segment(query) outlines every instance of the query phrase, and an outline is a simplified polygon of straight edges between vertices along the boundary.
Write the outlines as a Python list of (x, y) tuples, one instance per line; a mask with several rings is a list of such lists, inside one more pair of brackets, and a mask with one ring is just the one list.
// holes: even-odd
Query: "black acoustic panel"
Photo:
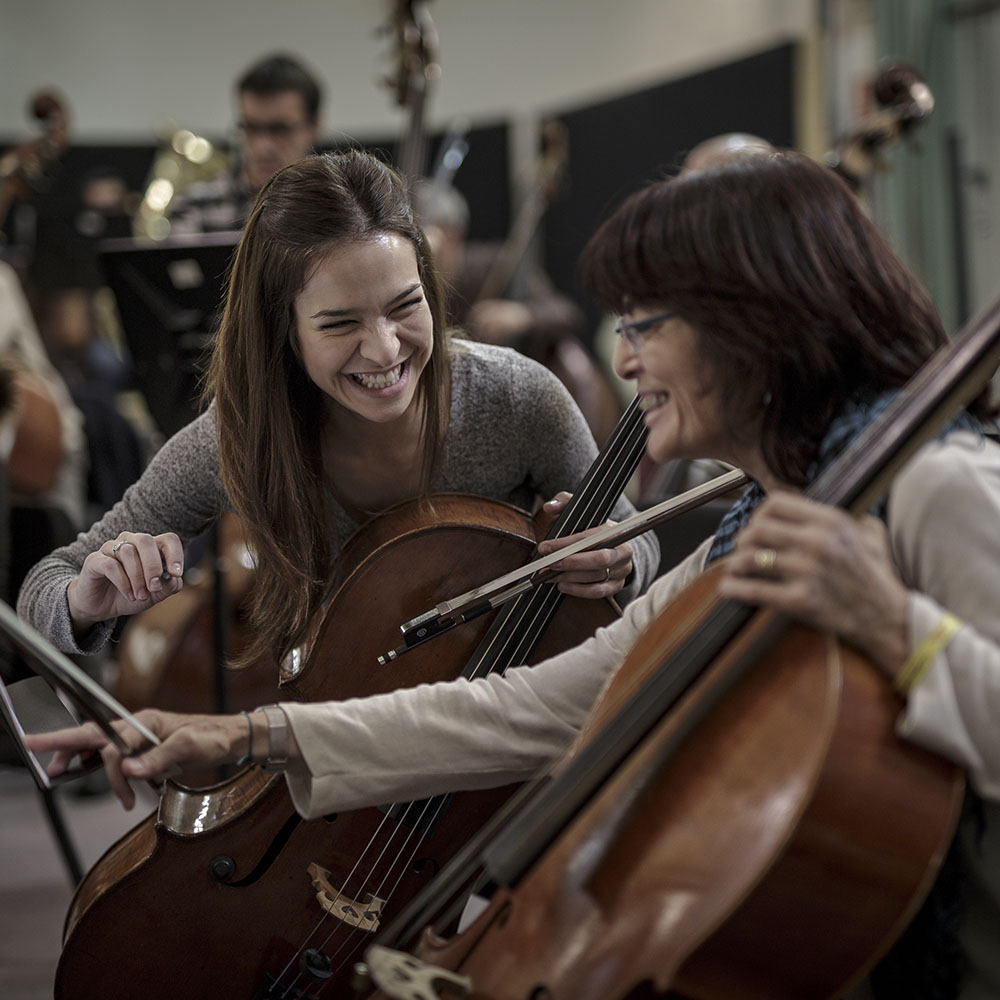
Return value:
[(546, 266), (557, 287), (578, 299), (589, 314), (592, 329), (599, 320), (599, 313), (586, 301), (577, 281), (576, 263), (588, 238), (626, 196), (651, 181), (676, 173), (686, 152), (699, 142), (714, 135), (736, 131), (756, 134), (781, 147), (794, 145), (793, 46), (788, 43), (747, 58), (602, 103), (552, 113), (567, 126), (569, 142), (568, 181), (548, 209), (543, 227)]
[[(463, 162), (453, 177), (453, 184), (468, 201), (470, 212), (470, 238), (477, 240), (504, 239), (508, 233), (511, 209), (508, 152), (509, 147), (508, 124), (501, 124), (473, 126), (465, 135), (468, 151)], [(388, 138), (384, 140), (366, 140), (361, 143), (363, 147), (379, 154), (389, 162), (395, 163), (398, 149), (398, 139)], [(446, 133), (437, 131), (428, 137), (427, 145), (428, 151), (426, 173), (430, 174), (437, 163)]]
[(98, 250), (106, 281), (115, 297), (131, 362), (132, 376), (161, 432), (168, 437), (179, 430), (199, 413), (200, 391), (204, 368), (212, 347), (224, 299), (228, 270), (239, 233), (217, 233), (167, 239), (152, 245), (142, 240), (116, 239), (99, 241)]

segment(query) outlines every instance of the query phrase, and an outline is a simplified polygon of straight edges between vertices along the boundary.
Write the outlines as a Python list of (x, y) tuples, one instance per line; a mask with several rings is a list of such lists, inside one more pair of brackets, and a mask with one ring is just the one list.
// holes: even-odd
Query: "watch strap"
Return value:
[(262, 770), (266, 772), (280, 772), (286, 770), (288, 763), (288, 725), (287, 718), (283, 710), (276, 704), (258, 706), (255, 711), (263, 712), (266, 717), (269, 737), (267, 755), (261, 766)]

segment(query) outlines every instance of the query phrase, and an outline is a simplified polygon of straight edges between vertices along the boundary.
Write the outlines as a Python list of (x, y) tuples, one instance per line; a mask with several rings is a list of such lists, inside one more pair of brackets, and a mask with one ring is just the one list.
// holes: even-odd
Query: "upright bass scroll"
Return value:
[(424, 176), (426, 164), (426, 110), (431, 84), (441, 75), (437, 52), (437, 34), (427, 8), (427, 0), (395, 0), (391, 22), (384, 30), (396, 36), (397, 65), (394, 75), (387, 80), (394, 93), (397, 104), (407, 112), (407, 119), (397, 158), (400, 172), (412, 184)]

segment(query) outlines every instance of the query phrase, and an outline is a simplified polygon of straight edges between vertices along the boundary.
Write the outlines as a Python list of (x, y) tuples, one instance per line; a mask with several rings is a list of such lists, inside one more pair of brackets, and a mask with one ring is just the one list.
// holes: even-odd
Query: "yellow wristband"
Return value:
[(894, 679), (894, 688), (902, 695), (907, 695), (926, 673), (938, 653), (947, 645), (963, 624), (957, 617), (946, 611), (931, 632), (926, 635), (913, 651), (904, 665)]

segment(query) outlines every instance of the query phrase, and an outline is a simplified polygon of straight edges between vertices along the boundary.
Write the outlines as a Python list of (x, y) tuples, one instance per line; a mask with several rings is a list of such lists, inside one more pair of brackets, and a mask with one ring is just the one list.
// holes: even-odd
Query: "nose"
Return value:
[(633, 380), (637, 378), (641, 363), (640, 352), (635, 348), (627, 337), (619, 336), (612, 359), (612, 363), (615, 373), (624, 380)]
[(381, 318), (373, 324), (365, 326), (364, 333), (359, 348), (360, 355), (375, 366), (382, 369), (391, 367), (398, 361), (400, 341), (397, 330), (397, 324), (389, 319)]
[(266, 129), (244, 132), (244, 140), (248, 149), (259, 152), (268, 150), (275, 145), (275, 141)]

